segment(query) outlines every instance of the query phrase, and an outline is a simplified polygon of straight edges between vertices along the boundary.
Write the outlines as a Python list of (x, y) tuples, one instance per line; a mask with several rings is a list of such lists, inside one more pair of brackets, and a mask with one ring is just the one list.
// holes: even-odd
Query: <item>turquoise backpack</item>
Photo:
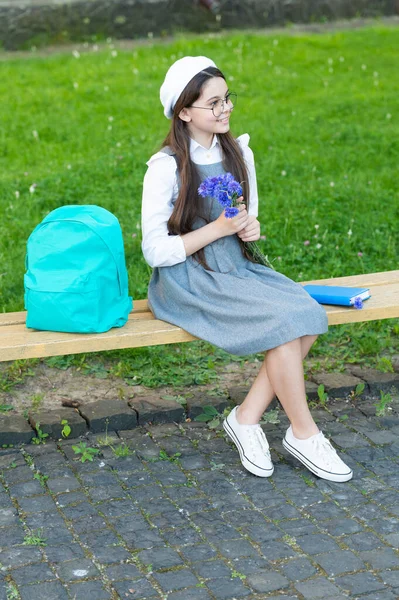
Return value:
[(120, 327), (124, 325), (132, 308), (132, 299), (128, 294), (128, 282), (122, 234), (118, 220), (114, 215), (105, 209), (94, 205), (67, 205), (53, 210), (32, 232), (27, 242), (26, 271), (24, 278), (25, 295), (24, 297), (27, 314), (26, 327), (43, 330), (80, 333), (104, 332), (113, 327)]

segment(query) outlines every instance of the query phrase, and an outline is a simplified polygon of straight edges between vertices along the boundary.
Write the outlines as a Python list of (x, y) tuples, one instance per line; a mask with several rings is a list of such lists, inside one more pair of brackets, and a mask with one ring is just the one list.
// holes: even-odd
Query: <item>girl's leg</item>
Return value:
[(246, 398), (237, 411), (237, 419), (240, 424), (254, 424), (258, 423), (262, 415), (276, 394), (291, 422), (294, 435), (299, 438), (306, 438), (318, 432), (318, 428), (314, 422), (307, 405), (302, 361), (318, 336), (304, 336), (293, 341), (268, 351), (257, 376)]

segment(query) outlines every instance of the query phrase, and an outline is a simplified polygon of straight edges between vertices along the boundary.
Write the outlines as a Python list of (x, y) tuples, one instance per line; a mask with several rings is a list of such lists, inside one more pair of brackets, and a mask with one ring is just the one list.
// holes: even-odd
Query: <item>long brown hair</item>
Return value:
[[(173, 235), (182, 235), (191, 231), (194, 222), (197, 217), (202, 217), (206, 224), (210, 220), (202, 212), (203, 199), (199, 196), (197, 191), (201, 182), (196, 166), (192, 161), (190, 155), (190, 138), (187, 123), (179, 118), (179, 114), (182, 109), (190, 106), (199, 98), (204, 84), (212, 77), (220, 77), (225, 80), (223, 73), (215, 67), (209, 67), (196, 75), (184, 89), (175, 105), (170, 130), (161, 147), (167, 146), (175, 153), (180, 181), (180, 187), (173, 211), (168, 221), (168, 232)], [(249, 210), (249, 193), (248, 174), (239, 145), (229, 131), (218, 135), (218, 140), (222, 148), (223, 166), (226, 171), (232, 173), (237, 181), (241, 182), (244, 199)], [(192, 255), (205, 269), (212, 270), (207, 264), (203, 247)], [(239, 241), (244, 256), (253, 262), (253, 258), (246, 251), (244, 243), (238, 236)]]

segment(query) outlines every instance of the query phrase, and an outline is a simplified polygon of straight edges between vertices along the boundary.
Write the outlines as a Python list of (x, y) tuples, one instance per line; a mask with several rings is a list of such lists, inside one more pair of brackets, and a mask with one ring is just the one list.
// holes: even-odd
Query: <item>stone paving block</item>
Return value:
[(335, 503), (327, 501), (322, 503), (313, 505), (306, 508), (306, 512), (319, 521), (328, 520), (335, 518), (345, 518), (346, 515), (344, 511), (335, 504)]
[(399, 588), (399, 570), (384, 570), (386, 571), (381, 571), (377, 574), (382, 580), (385, 584), (391, 586), (395, 588)]
[(137, 453), (137, 457), (132, 457), (131, 463), (144, 471), (143, 465), (137, 461), (140, 459), (145, 459), (159, 458), (159, 454), (161, 449), (149, 436), (144, 428), (139, 427), (135, 430), (126, 430), (121, 428), (117, 431), (121, 438), (128, 441), (131, 448)]
[(202, 543), (198, 544), (184, 546), (180, 548), (180, 552), (187, 561), (191, 562), (211, 559), (216, 556), (216, 550), (212, 548), (209, 544)]
[(308, 600), (314, 600), (322, 598), (325, 600), (326, 597), (330, 596), (334, 598), (341, 596), (339, 588), (331, 582), (324, 578), (320, 577), (308, 581), (295, 584), (295, 588)]
[(392, 533), (394, 534), (389, 534), (384, 536), (386, 543), (397, 549), (399, 548), (399, 533)]
[(89, 488), (88, 495), (91, 500), (96, 503), (100, 501), (107, 500), (122, 498), (127, 496), (127, 494), (118, 484), (114, 484), (111, 486), (101, 486), (97, 488)]
[(282, 537), (283, 533), (278, 527), (271, 523), (263, 523), (265, 524), (246, 525), (241, 528), (242, 533), (247, 535), (251, 540), (251, 541), (259, 543), (264, 542), (266, 543), (271, 541)]
[(373, 519), (368, 522), (368, 526), (377, 533), (384, 535), (388, 534), (397, 533), (399, 530), (399, 519), (387, 516), (383, 516), (377, 519)]
[(208, 591), (203, 588), (193, 588), (191, 589), (187, 589), (169, 594), (168, 596), (168, 600), (211, 600), (211, 596), (210, 596)]
[(46, 527), (46, 528), (55, 527), (59, 528), (65, 526), (65, 523), (62, 517), (58, 512), (52, 511), (44, 511), (41, 513), (32, 513), (28, 514), (25, 520), (27, 525), (32, 529), (36, 529)]
[(346, 544), (350, 548), (359, 552), (370, 550), (383, 546), (383, 542), (379, 538), (370, 532), (368, 531), (366, 532), (356, 533), (352, 535), (348, 535), (342, 538), (342, 542)]
[(66, 527), (61, 528), (59, 527), (52, 527), (48, 528), (41, 528), (42, 536), (46, 544), (52, 545), (56, 543), (65, 544), (69, 544), (73, 542), (72, 534), (68, 531)]
[(17, 585), (22, 585), (44, 581), (48, 581), (56, 579), (55, 575), (49, 567), (47, 563), (42, 562), (40, 563), (34, 564), (27, 566), (17, 568), (12, 570), (12, 577)]
[(344, 573), (362, 570), (366, 568), (366, 565), (354, 554), (350, 551), (339, 550), (327, 553), (328, 554), (320, 554), (314, 557), (314, 559), (324, 570), (331, 577)]
[(341, 398), (347, 396), (353, 390), (355, 390), (357, 385), (364, 382), (362, 379), (350, 373), (332, 373), (325, 372), (313, 374), (312, 378), (317, 385), (324, 385), (325, 391), (331, 398)]
[(79, 558), (84, 558), (85, 554), (82, 548), (78, 543), (72, 543), (67, 545), (63, 544), (52, 545), (48, 545), (44, 547), (44, 551), (48, 561), (51, 563), (59, 563)]
[(336, 578), (336, 583), (344, 590), (352, 594), (362, 594), (381, 590), (385, 587), (373, 574), (366, 572), (353, 574)]
[(374, 431), (365, 432), (364, 436), (365, 435), (374, 443), (378, 445), (383, 445), (390, 444), (394, 442), (398, 441), (398, 436), (390, 431), (388, 430), (372, 430)]
[[(289, 595), (283, 594), (284, 595), (280, 595), (276, 596), (277, 595), (271, 596), (267, 596), (267, 600), (298, 600), (298, 596)], [(325, 598), (324, 600), (330, 600), (329, 598)], [(334, 599), (330, 599), (333, 600), (337, 600), (336, 598)]]
[(307, 535), (296, 538), (296, 544), (302, 549), (304, 553), (312, 556), (326, 552), (337, 550), (339, 550), (339, 546), (335, 542), (333, 539), (326, 535), (322, 534), (310, 534), (312, 535)]
[(85, 533), (95, 532), (99, 530), (107, 530), (107, 523), (101, 516), (97, 515), (98, 516), (92, 516), (76, 521), (74, 521), (73, 526), (74, 531), (78, 534)]
[(118, 581), (126, 579), (130, 580), (135, 579), (142, 577), (142, 573), (140, 571), (135, 565), (131, 564), (120, 564), (107, 567), (105, 571), (107, 575), (111, 581)]
[(76, 409), (65, 407), (61, 407), (53, 410), (41, 410), (29, 413), (29, 421), (32, 427), (36, 429), (37, 423), (40, 423), (40, 429), (54, 439), (58, 439), (62, 438), (62, 430), (64, 426), (60, 422), (66, 418), (71, 429), (69, 439), (76, 438), (85, 434), (87, 430), (87, 423)]
[(79, 482), (75, 477), (71, 476), (72, 477), (54, 478), (55, 479), (49, 478), (46, 483), (50, 490), (55, 494), (68, 492), (77, 490), (82, 486)]
[(98, 400), (96, 403), (80, 404), (79, 411), (83, 418), (88, 422), (91, 433), (99, 433), (107, 430), (111, 431), (115, 431), (123, 429), (132, 429), (138, 425), (136, 412), (124, 401), (117, 399), (109, 399), (105, 400)]
[(36, 434), (28, 422), (24, 417), (17, 415), (10, 415), (2, 414), (0, 421), (0, 446), (14, 444), (29, 444)]
[[(346, 518), (334, 519), (328, 521), (321, 524), (326, 531), (330, 534), (334, 536), (341, 536), (341, 535), (359, 532), (363, 530), (362, 526), (353, 519)], [(356, 514), (356, 511), (353, 513)]]
[(10, 496), (16, 498), (20, 497), (24, 497), (42, 494), (43, 488), (37, 480), (33, 480), (28, 482), (14, 484), (9, 486), (9, 490)]
[(160, 548), (141, 551), (138, 555), (139, 560), (145, 565), (147, 566), (151, 565), (152, 570), (167, 569), (184, 564), (181, 558), (177, 552), (171, 548), (164, 548)]
[(224, 409), (232, 404), (232, 400), (227, 397), (221, 397), (209, 396), (203, 392), (195, 392), (192, 397), (187, 397), (187, 416), (194, 421), (195, 417), (196, 417), (204, 412), (204, 406), (212, 406), (219, 413), (223, 413)]
[(248, 541), (242, 538), (235, 540), (227, 540), (219, 542), (214, 544), (222, 555), (227, 558), (232, 559), (239, 557), (260, 556), (256, 550)]
[(280, 574), (274, 571), (269, 570), (251, 574), (247, 576), (246, 583), (257, 593), (266, 593), (274, 591), (281, 590), (289, 586), (290, 582), (287, 578)]
[(8, 569), (24, 565), (40, 562), (43, 558), (41, 550), (37, 547), (28, 547), (16, 548), (10, 548), (0, 552), (0, 563), (4, 568)]
[(32, 480), (33, 475), (32, 471), (28, 465), (19, 465), (17, 467), (3, 471), (4, 480), (8, 485)]
[(197, 585), (199, 582), (198, 578), (189, 570), (185, 568), (185, 569), (170, 571), (172, 572), (158, 573), (153, 573), (154, 578), (165, 592), (175, 591), (187, 587), (191, 587)]
[(240, 598), (248, 596), (251, 592), (239, 579), (235, 579), (217, 578), (219, 579), (208, 580), (206, 583), (207, 588), (211, 591), (218, 600), (228, 600)]
[[(127, 545), (134, 549), (146, 549), (154, 547), (164, 546), (164, 540), (157, 532), (157, 530), (153, 531), (149, 529), (145, 530), (140, 530), (136, 532), (128, 532), (120, 534), (123, 539)], [(177, 541), (178, 544), (181, 543)]]
[(180, 546), (181, 545), (201, 543), (203, 541), (200, 535), (190, 526), (182, 528), (178, 528), (171, 530), (160, 531), (160, 534), (167, 544)]
[(127, 560), (131, 558), (131, 554), (127, 550), (121, 546), (104, 546), (100, 548), (95, 548), (93, 553), (96, 559), (99, 563), (106, 564), (111, 564), (116, 563)]
[(21, 510), (22, 510), (26, 513), (30, 513), (46, 511), (55, 511), (56, 509), (55, 501), (51, 497), (47, 495), (42, 495), (38, 496), (30, 497), (17, 498), (18, 504)]
[(349, 432), (333, 434), (331, 438), (334, 443), (340, 447), (345, 449), (349, 448), (353, 448), (364, 447), (369, 446), (370, 442), (366, 439), (361, 434), (348, 431)]
[(103, 585), (100, 581), (92, 581), (88, 582), (69, 583), (69, 588), (72, 595), (73, 600), (111, 600), (111, 596), (109, 592), (107, 592)]
[(24, 543), (25, 536), (25, 532), (21, 524), (20, 526), (2, 527), (0, 529), (0, 548), (4, 550), (4, 549)]
[(283, 530), (285, 533), (295, 537), (299, 537), (310, 534), (315, 533), (320, 533), (314, 523), (307, 519), (296, 519), (294, 520), (284, 521), (279, 524), (279, 528)]
[(380, 569), (397, 568), (399, 565), (399, 556), (393, 549), (389, 548), (381, 548), (368, 551), (364, 551), (359, 554), (362, 560), (370, 564), (373, 569)]
[(19, 589), (22, 600), (68, 600), (68, 595), (65, 589), (59, 581), (52, 582), (44, 582), (37, 584), (22, 586)]
[(211, 560), (209, 561), (199, 562), (195, 563), (192, 567), (195, 572), (201, 577), (205, 579), (215, 579), (219, 577), (231, 577), (231, 570), (223, 561), (219, 560)]
[(396, 592), (388, 590), (378, 591), (373, 592), (370, 594), (362, 595), (360, 600), (398, 600), (399, 596), (399, 590), (396, 590)]
[(276, 541), (271, 541), (269, 542), (263, 542), (259, 544), (261, 552), (265, 557), (268, 561), (273, 561), (295, 557), (297, 556), (297, 553), (292, 547), (285, 543)]
[(257, 557), (240, 558), (231, 559), (235, 570), (242, 574), (247, 575), (259, 572), (263, 570), (271, 570), (271, 563), (264, 558), (259, 556)]
[(10, 526), (19, 524), (19, 521), (17, 513), (14, 507), (9, 507), (11, 508), (0, 508), (0, 527)]
[(56, 565), (57, 572), (61, 579), (68, 582), (69, 581), (82, 580), (88, 578), (98, 577), (100, 574), (97, 568), (90, 560), (86, 559), (74, 559), (74, 560), (62, 563)]
[(130, 600), (159, 600), (160, 596), (147, 579), (141, 578), (142, 579), (117, 581), (112, 583), (112, 587), (117, 591), (121, 598), (127, 598)]
[(64, 508), (62, 512), (67, 519), (74, 521), (85, 517), (86, 518), (92, 516), (97, 516), (98, 512), (95, 507), (86, 501), (80, 503), (75, 506), (68, 506)]
[(341, 507), (346, 508), (349, 506), (360, 505), (368, 502), (368, 499), (362, 493), (357, 490), (347, 487), (348, 488), (335, 491), (331, 491), (330, 497), (334, 502), (339, 504)]
[(293, 581), (300, 581), (309, 578), (317, 573), (317, 571), (307, 558), (297, 558), (299, 559), (294, 559), (280, 566), (280, 570), (284, 576)]
[(132, 516), (141, 514), (135, 506), (133, 500), (129, 498), (125, 499), (107, 501), (99, 503), (96, 507), (96, 510), (100, 513), (104, 514), (105, 517), (109, 518), (120, 517), (125, 515)]
[[(164, 529), (175, 527), (184, 527), (185, 525), (189, 525), (187, 518), (184, 514), (180, 513), (176, 510), (174, 511), (170, 511), (166, 513), (157, 515), (151, 516), (151, 523), (157, 527), (163, 530)], [(194, 515), (193, 520), (195, 521)]]
[(356, 377), (360, 377), (367, 382), (368, 393), (379, 396), (381, 390), (385, 392), (390, 392), (392, 387), (399, 388), (399, 377), (398, 373), (384, 373), (375, 369), (361, 367), (353, 365), (349, 367), (350, 372)]
[[(136, 412), (137, 416), (137, 425), (154, 424), (176, 422), (180, 422), (185, 420), (185, 411), (182, 405), (176, 401), (158, 397), (158, 395), (147, 394), (142, 397), (137, 396), (127, 402), (130, 408)], [(125, 423), (124, 426), (117, 427), (116, 430), (129, 428)]]
[(399, 505), (399, 490), (380, 490), (371, 494), (371, 499), (378, 504), (384, 507), (388, 507), (392, 505), (397, 506)]

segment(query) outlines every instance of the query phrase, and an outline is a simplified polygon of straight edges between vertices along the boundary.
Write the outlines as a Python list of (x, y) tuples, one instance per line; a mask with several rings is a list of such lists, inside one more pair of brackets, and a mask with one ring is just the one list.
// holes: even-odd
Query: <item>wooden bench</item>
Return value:
[[(93, 352), (98, 351), (187, 342), (197, 339), (190, 334), (178, 327), (154, 318), (147, 305), (147, 300), (134, 300), (134, 307), (125, 326), (121, 328), (115, 328), (103, 334), (72, 334), (40, 331), (26, 328), (25, 324), (26, 312), (0, 313), (0, 361), (3, 361)], [(365, 301), (362, 309), (334, 306), (325, 306), (328, 317), (329, 325), (334, 325), (399, 317), (399, 270), (304, 282), (300, 284), (311, 283), (330, 285), (343, 285), (359, 287), (369, 287), (372, 295), (370, 299)]]

